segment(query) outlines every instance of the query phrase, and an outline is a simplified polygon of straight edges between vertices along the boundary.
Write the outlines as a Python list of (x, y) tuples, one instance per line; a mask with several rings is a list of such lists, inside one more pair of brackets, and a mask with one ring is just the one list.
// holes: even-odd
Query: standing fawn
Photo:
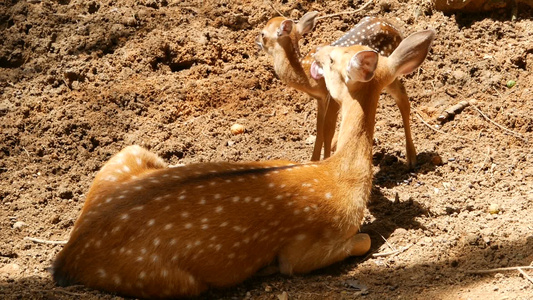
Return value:
[[(300, 54), (298, 43), (302, 35), (313, 29), (318, 12), (309, 12), (302, 17), (295, 26), (294, 21), (283, 17), (277, 17), (270, 20), (255, 41), (258, 45), (274, 58), (274, 70), (281, 80), (290, 86), (304, 92), (317, 99), (317, 135), (311, 160), (315, 161), (320, 159), (322, 144), (324, 147), (324, 158), (330, 157), (339, 106), (336, 102), (331, 101), (323, 79), (313, 79), (310, 73), (310, 68), (314, 60), (313, 55), (317, 49), (311, 50), (303, 59)], [(371, 47), (382, 55), (389, 56), (402, 40), (400, 32), (392, 25), (385, 20), (374, 17), (365, 17), (352, 29), (339, 39), (330, 45), (335, 46), (363, 45)], [(406, 138), (406, 157), (408, 166), (413, 168), (416, 164), (416, 150), (412, 139), (409, 120), (410, 112), (409, 100), (401, 80), (397, 79), (384, 89), (393, 96), (401, 112)]]
[(160, 158), (138, 146), (129, 146), (110, 159), (97, 175), (87, 195), (87, 199), (68, 242), (53, 262), (53, 278), (60, 285), (78, 284), (131, 297), (168, 298), (197, 295), (210, 287), (220, 288), (238, 284), (264, 267), (275, 263), (283, 275), (305, 273), (331, 264), (353, 255), (362, 255), (370, 249), (370, 237), (366, 234), (358, 233), (372, 185), (372, 139), (375, 112), (381, 89), (392, 82), (398, 75), (407, 73), (418, 67), (425, 58), (434, 33), (427, 30), (404, 39), (389, 58), (378, 58), (378, 54), (363, 45), (348, 48), (325, 47), (316, 54), (315, 71), (324, 75), (332, 96), (342, 103), (342, 143), (332, 157), (320, 162), (300, 164), (284, 161), (237, 163), (203, 163), (168, 169)]

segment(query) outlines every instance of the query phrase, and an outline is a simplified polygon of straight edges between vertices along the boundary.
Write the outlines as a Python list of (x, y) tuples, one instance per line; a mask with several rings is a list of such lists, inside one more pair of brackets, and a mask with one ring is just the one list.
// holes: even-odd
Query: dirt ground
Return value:
[[(113, 155), (128, 145), (140, 144), (174, 164), (213, 161), (248, 161), (283, 159), (305, 162), (310, 158), (315, 131), (316, 101), (282, 84), (274, 74), (270, 58), (257, 50), (254, 39), (268, 19), (276, 15), (268, 1), (183, 1), (149, 0), (89, 1), (9, 0), (0, 2), (0, 293), (1, 299), (122, 299), (79, 286), (56, 288), (47, 270), (61, 246), (25, 241), (25, 237), (65, 241), (83, 205), (86, 191), (99, 168)], [(374, 151), (375, 175), (373, 193), (361, 231), (371, 234), (373, 246), (370, 255), (352, 258), (305, 276), (289, 277), (278, 275), (251, 279), (233, 288), (205, 293), (203, 299), (284, 299), (284, 292), (292, 299), (533, 299), (533, 281), (516, 270), (477, 275), (468, 271), (533, 264), (533, 75), (533, 9), (521, 4), (514, 18), (512, 7), (479, 14), (446, 14), (433, 10), (430, 1), (398, 0), (376, 1), (361, 12), (321, 20), (301, 44), (303, 53), (318, 43), (332, 42), (365, 16), (381, 16), (390, 20), (406, 35), (432, 26), (438, 33), (432, 49), (419, 72), (403, 78), (413, 107), (411, 122), (419, 163), (412, 172), (405, 167), (404, 135), (399, 111), (392, 98), (384, 93), (378, 107)], [(283, 1), (272, 1), (278, 11), (296, 19), (311, 9), (324, 15), (359, 8), (365, 1)], [(442, 126), (436, 119), (441, 111), (461, 100), (477, 99), (476, 103)], [(245, 126), (246, 133), (232, 136), (229, 129), (235, 122)], [(392, 251), (399, 250), (396, 254), (375, 257)], [(510, 80), (516, 81), (515, 87), (507, 87)], [(533, 277), (533, 269), (523, 271)]]

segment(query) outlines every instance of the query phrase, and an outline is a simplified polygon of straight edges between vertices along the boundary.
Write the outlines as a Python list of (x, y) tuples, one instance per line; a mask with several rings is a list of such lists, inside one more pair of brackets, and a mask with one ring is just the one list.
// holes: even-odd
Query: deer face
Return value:
[(377, 67), (378, 57), (378, 53), (363, 46), (341, 47), (326, 46), (320, 49), (314, 56), (315, 60), (311, 67), (311, 76), (316, 79), (325, 78), (326, 84), (330, 93), (334, 99), (339, 99), (341, 91), (345, 90), (345, 85), (357, 82), (368, 82), (374, 77), (374, 73)]

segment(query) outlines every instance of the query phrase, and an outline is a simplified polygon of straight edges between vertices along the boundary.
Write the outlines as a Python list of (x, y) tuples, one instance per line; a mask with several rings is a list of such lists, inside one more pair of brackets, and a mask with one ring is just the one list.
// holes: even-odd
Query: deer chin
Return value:
[(310, 68), (310, 73), (312, 78), (316, 80), (322, 79), (324, 77), (323, 74), (323, 69), (315, 62), (313, 62)]

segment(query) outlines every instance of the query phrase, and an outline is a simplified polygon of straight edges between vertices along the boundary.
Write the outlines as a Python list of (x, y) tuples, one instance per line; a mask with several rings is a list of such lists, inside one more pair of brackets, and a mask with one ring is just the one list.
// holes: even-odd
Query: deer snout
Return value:
[(264, 50), (263, 39), (263, 33), (261, 33), (256, 37), (255, 42), (255, 44), (258, 46), (259, 50)]
[(314, 61), (311, 66), (310, 69), (310, 73), (312, 78), (316, 80), (323, 78), (323, 69), (320, 65), (320, 64), (315, 61)]

